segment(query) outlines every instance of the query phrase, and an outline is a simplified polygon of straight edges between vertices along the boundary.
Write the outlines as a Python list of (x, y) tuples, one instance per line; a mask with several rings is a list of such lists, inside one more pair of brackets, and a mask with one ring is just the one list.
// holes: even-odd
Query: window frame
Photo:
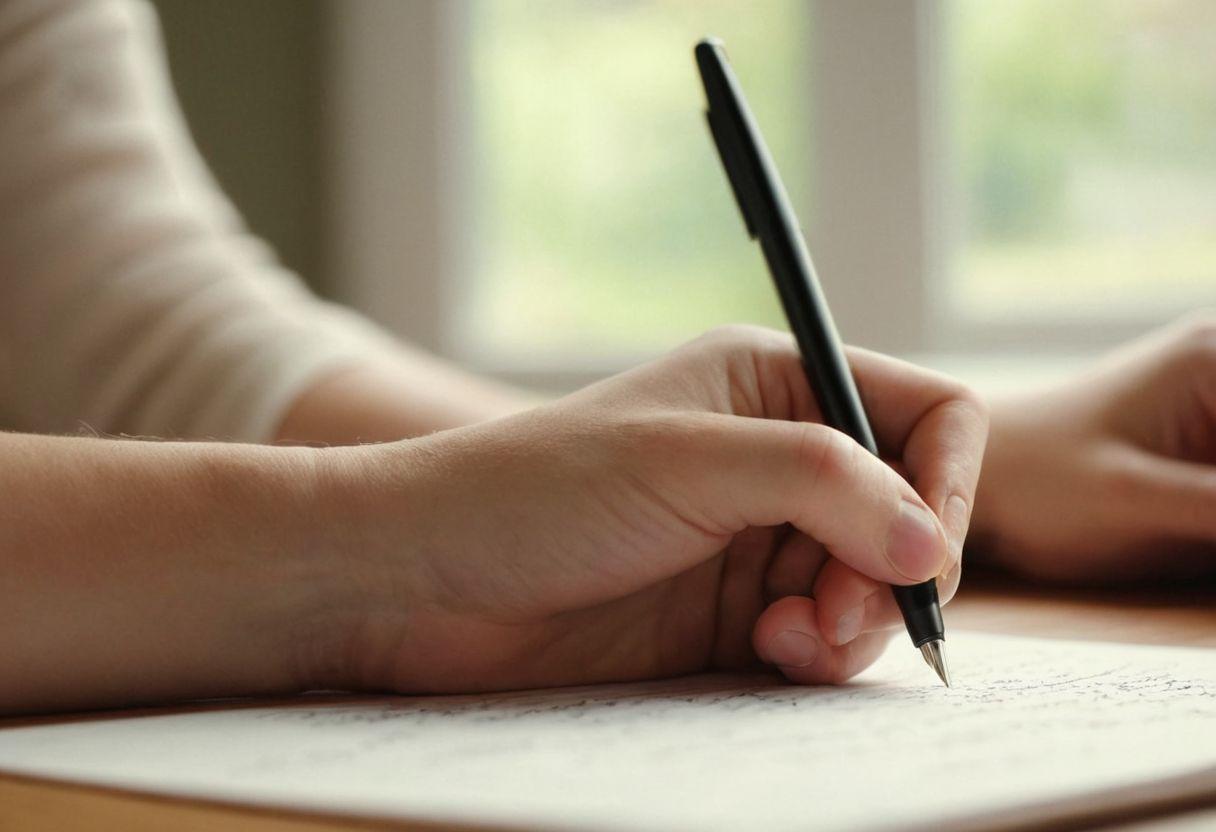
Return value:
[[(948, 77), (948, 2), (929, 0), (893, 3), (882, 0), (810, 0), (811, 30), (809, 70), (813, 123), (832, 127), (816, 130), (811, 169), (811, 205), (799, 206), (813, 256), (845, 340), (893, 354), (1089, 351), (1125, 340), (1161, 321), (1160, 314), (1117, 318), (1074, 315), (1024, 319), (973, 320), (953, 315), (945, 299), (950, 283), (950, 259), (960, 240), (961, 219), (950, 207), (957, 183), (949, 180), (953, 155), (943, 83)], [(465, 351), (450, 329), (461, 284), (477, 265), (477, 228), (469, 224), (476, 192), (470, 86), (470, 2), (368, 0), (351, 3), (333, 1), (328, 28), (325, 155), (328, 233), (323, 249), (333, 297), (358, 309), (413, 343), (505, 380), (552, 389), (569, 389), (643, 360), (646, 354), (575, 355), (523, 365)]]

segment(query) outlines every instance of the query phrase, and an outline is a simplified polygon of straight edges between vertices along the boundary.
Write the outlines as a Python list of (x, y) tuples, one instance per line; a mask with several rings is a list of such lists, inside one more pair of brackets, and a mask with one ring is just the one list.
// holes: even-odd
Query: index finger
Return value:
[(945, 375), (863, 349), (848, 348), (848, 357), (865, 408), (881, 452), (902, 460), (913, 486), (928, 506), (941, 519), (950, 543), (951, 559), (946, 568), (948, 572), (960, 556), (970, 518), (988, 430), (987, 408), (982, 399), (965, 385)]

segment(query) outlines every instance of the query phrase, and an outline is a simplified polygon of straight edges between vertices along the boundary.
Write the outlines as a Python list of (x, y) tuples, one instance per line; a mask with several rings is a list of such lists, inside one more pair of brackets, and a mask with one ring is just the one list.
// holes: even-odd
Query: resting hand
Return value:
[(850, 358), (882, 449), (907, 475), (907, 480), (820, 419), (791, 338), (763, 330), (733, 327), (700, 339), (667, 357), (529, 412), (405, 443), (332, 450), (323, 455), (323, 486), (342, 508), (329, 525), (338, 592), (328, 614), (327, 638), (309, 647), (312, 685), (426, 692), (540, 686), (641, 678), (771, 662), (800, 682), (841, 681), (876, 659), (897, 616), (887, 584), (910, 584), (945, 574), (943, 596), (952, 595), (986, 432), (983, 404), (957, 383), (881, 356), (852, 350)]
[(1006, 567), (1035, 577), (1085, 583), (1216, 574), (1216, 319), (1209, 314), (1165, 328), (1114, 353), (1090, 373), (1051, 390), (1012, 397), (993, 404), (991, 437), (977, 502), (974, 526), (977, 553)]

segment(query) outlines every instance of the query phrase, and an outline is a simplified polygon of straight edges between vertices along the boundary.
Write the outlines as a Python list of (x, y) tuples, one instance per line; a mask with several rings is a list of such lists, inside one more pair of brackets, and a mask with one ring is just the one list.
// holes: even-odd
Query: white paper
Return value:
[(947, 649), (956, 687), (943, 689), (915, 651), (901, 641), (854, 683), (844, 687), (803, 688), (781, 685), (771, 678), (707, 676), (660, 682), (467, 697), (313, 697), (274, 707), (229, 704), (194, 713), (100, 719), (0, 730), (0, 769), (182, 795), (376, 815), (513, 825), (623, 829), (883, 829), (955, 821), (1216, 767), (1216, 650), (1128, 646), (951, 633)]

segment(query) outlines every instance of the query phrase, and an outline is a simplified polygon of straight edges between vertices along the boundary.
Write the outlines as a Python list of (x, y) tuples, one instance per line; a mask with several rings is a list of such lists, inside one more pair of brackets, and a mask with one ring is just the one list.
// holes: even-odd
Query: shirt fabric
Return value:
[(391, 352), (392, 340), (356, 315), (312, 296), (246, 228), (211, 176), (190, 138), (172, 92), (153, 8), (141, 0), (3, 0), (0, 4), (0, 428), (43, 433), (98, 432), (259, 442), (269, 440), (292, 401), (322, 374)]

